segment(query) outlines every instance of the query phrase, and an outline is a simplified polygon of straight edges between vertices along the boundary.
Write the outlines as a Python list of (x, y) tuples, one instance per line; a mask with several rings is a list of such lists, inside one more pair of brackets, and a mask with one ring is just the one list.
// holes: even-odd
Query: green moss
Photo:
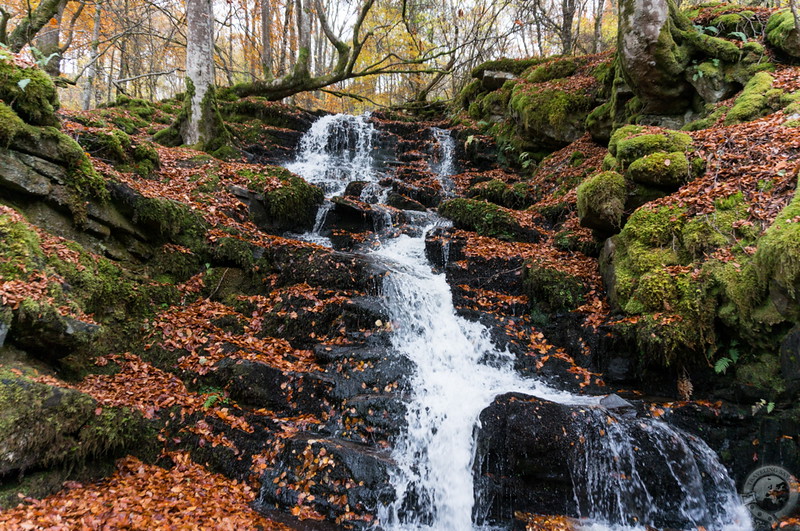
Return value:
[(547, 132), (562, 137), (568, 137), (570, 128), (582, 127), (588, 113), (595, 105), (595, 99), (592, 95), (580, 92), (568, 92), (567, 87), (559, 88), (547, 88), (541, 89), (531, 85), (517, 84), (512, 91), (509, 107), (513, 115), (517, 116), (522, 127), (529, 135), (538, 132)]
[(772, 111), (768, 94), (772, 86), (774, 79), (771, 75), (765, 72), (759, 72), (753, 76), (745, 86), (741, 94), (735, 101), (733, 106), (728, 113), (725, 120), (725, 124), (728, 125), (739, 123), (757, 118)]
[(705, 350), (713, 343), (715, 335), (714, 322), (716, 300), (710, 290), (711, 285), (704, 276), (694, 273), (668, 269), (673, 266), (686, 264), (688, 259), (681, 240), (687, 222), (685, 210), (679, 207), (643, 208), (634, 212), (619, 235), (615, 237), (616, 247), (613, 264), (616, 281), (614, 288), (617, 304), (628, 314), (641, 316), (635, 327), (637, 343), (647, 362), (656, 365), (688, 365), (705, 362)]
[(251, 269), (255, 262), (253, 251), (249, 243), (243, 240), (233, 237), (220, 238), (214, 242), (212, 249), (212, 255), (216, 263), (221, 263), (222, 265), (231, 264), (242, 269), (247, 270)]
[(103, 408), (99, 414), (95, 411), (97, 404), (91, 397), (73, 390), (41, 384), (14, 374), (9, 369), (0, 369), (0, 429), (4, 435), (3, 443), (4, 453), (4, 467), (22, 473), (28, 468), (55, 466), (73, 467), (100, 456), (115, 456), (142, 444), (142, 438), (150, 434), (142, 418), (126, 410), (114, 408)]
[(665, 188), (675, 188), (689, 180), (692, 175), (689, 162), (685, 154), (681, 151), (669, 153), (652, 153), (632, 162), (627, 169), (626, 176), (635, 182)]
[[(324, 194), (321, 189), (309, 183), (285, 169), (278, 167), (265, 167), (263, 171), (268, 171), (271, 177), (278, 177), (281, 183), (280, 187), (264, 192), (264, 202), (270, 224), (279, 230), (288, 230), (299, 227), (312, 227), (315, 219), (317, 209), (324, 199)], [(257, 191), (263, 191), (266, 178), (264, 174), (254, 174), (250, 181), (250, 188)]]
[(719, 105), (712, 110), (707, 116), (691, 122), (685, 125), (681, 130), (688, 131), (696, 131), (709, 128), (715, 125), (719, 119), (723, 117), (727, 113), (730, 108), (730, 105)]
[(474, 231), (483, 236), (493, 237), (510, 241), (526, 239), (526, 233), (515, 219), (504, 209), (491, 203), (471, 199), (457, 198), (442, 203), (439, 207), (439, 214), (453, 221), (456, 226), (467, 230)]
[(171, 240), (178, 240), (180, 235), (193, 242), (205, 233), (206, 223), (200, 214), (184, 204), (167, 199), (140, 197), (134, 207), (134, 222), (142, 224), (152, 229), (163, 238)]
[(20, 117), (9, 107), (0, 100), (0, 147), (7, 148), (17, 135), (21, 132), (25, 130), (26, 126)]
[(766, 26), (765, 33), (767, 42), (773, 46), (778, 48), (789, 55), (800, 56), (800, 34), (795, 26), (793, 15), (789, 9), (784, 9), (777, 12), (770, 17)]
[(531, 303), (538, 311), (549, 314), (553, 313), (568, 312), (574, 310), (584, 302), (586, 288), (580, 279), (568, 273), (556, 269), (534, 259), (525, 264), (523, 280), (523, 288)]
[(131, 139), (126, 133), (118, 129), (110, 129), (112, 130), (93, 132), (79, 136), (79, 143), (91, 154), (96, 157), (109, 160), (118, 163), (125, 163), (128, 159), (128, 152), (131, 147)]
[(151, 174), (156, 170), (160, 168), (160, 157), (156, 149), (150, 142), (142, 141), (135, 146), (132, 153), (134, 164), (134, 171), (141, 176), (147, 176)]
[(527, 207), (533, 202), (530, 194), (528, 185), (522, 182), (511, 185), (509, 185), (497, 179), (484, 182), (471, 187), (467, 194), (468, 197), (494, 203), (509, 208), (518, 209)]
[(694, 30), (682, 31), (681, 36), (695, 48), (702, 51), (705, 55), (713, 58), (717, 58), (732, 63), (737, 62), (740, 58), (742, 53), (739, 47), (734, 43), (724, 39), (711, 36)]
[(675, 247), (677, 238), (679, 238), (686, 219), (685, 209), (677, 207), (648, 208), (644, 207), (639, 209), (631, 215), (622, 232), (621, 237), (630, 241), (635, 241), (649, 247)]
[(615, 158), (617, 155), (617, 146), (620, 141), (638, 135), (644, 131), (644, 127), (636, 125), (625, 125), (615, 130), (610, 138), (608, 146), (609, 153)]
[(781, 377), (781, 366), (779, 356), (773, 353), (764, 353), (755, 360), (744, 363), (736, 366), (736, 380), (746, 385), (753, 386), (765, 393), (768, 398), (773, 397), (783, 392), (785, 388), (785, 382)]
[(456, 98), (455, 103), (458, 108), (467, 110), (471, 102), (475, 100), (478, 95), (482, 90), (482, 84), (480, 79), (474, 79), (463, 87)]
[(615, 169), (617, 166), (617, 161), (615, 157), (611, 153), (607, 153), (604, 157), (601, 167), (602, 171), (607, 171)]
[(219, 148), (211, 152), (212, 156), (218, 159), (225, 160), (236, 160), (241, 159), (242, 153), (237, 149), (229, 145), (224, 145)]
[(626, 184), (623, 176), (613, 171), (608, 171), (594, 175), (582, 183), (577, 190), (577, 204), (578, 212), (582, 224), (597, 230), (610, 230), (621, 227), (626, 197)]
[(625, 138), (617, 137), (622, 128), (613, 134), (612, 140), (616, 137), (616, 151), (611, 153), (616, 157), (619, 164), (624, 168), (637, 159), (656, 152), (684, 152), (690, 148), (692, 141), (691, 137), (685, 133), (667, 130), (660, 134), (646, 134)]
[(539, 83), (568, 77), (574, 74), (578, 68), (578, 64), (574, 58), (568, 57), (555, 59), (532, 69), (523, 76), (531, 83)]
[(781, 212), (759, 241), (755, 258), (756, 269), (763, 285), (774, 282), (791, 297), (797, 301), (800, 290), (800, 190), (795, 192), (793, 199)]
[(44, 256), (40, 247), (41, 242), (37, 234), (24, 223), (14, 221), (9, 215), (0, 215), (0, 235), (4, 244), (0, 248), (0, 275), (6, 281), (27, 279), (29, 274), (40, 266), (44, 261)]
[(59, 103), (56, 89), (49, 75), (36, 67), (22, 68), (16, 65), (6, 55), (0, 54), (0, 98), (8, 105), (27, 123), (40, 126), (53, 126), (59, 124), (55, 112), (59, 107)]
[(750, 38), (758, 37), (764, 31), (764, 25), (759, 20), (753, 11), (746, 10), (733, 13), (724, 13), (715, 18), (711, 21), (711, 25), (717, 27), (720, 35), (730, 37), (732, 33), (739, 32)]

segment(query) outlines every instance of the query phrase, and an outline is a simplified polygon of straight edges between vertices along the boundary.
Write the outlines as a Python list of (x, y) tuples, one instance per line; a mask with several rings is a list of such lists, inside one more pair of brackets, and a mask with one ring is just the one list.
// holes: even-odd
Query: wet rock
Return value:
[(365, 181), (352, 181), (347, 184), (344, 193), (345, 196), (354, 197), (360, 197), (363, 191), (368, 185), (369, 183)]
[[(718, 478), (722, 468), (713, 462), (712, 453), (700, 443), (659, 421), (630, 414), (628, 419), (602, 407), (559, 404), (519, 393), (509, 393), (500, 396), (481, 413), (474, 467), (476, 503), (473, 515), (478, 523), (506, 526), (513, 522), (515, 512), (577, 516), (590, 516), (614, 523), (650, 525), (659, 528), (684, 528), (710, 524), (723, 517)], [(682, 507), (694, 507), (691, 516)]]
[(69, 316), (63, 316), (52, 306), (30, 302), (22, 304), (15, 313), (9, 334), (9, 339), (18, 346), (43, 359), (51, 361), (60, 359), (72, 353), (79, 348), (87, 345), (100, 330), (98, 325), (84, 322)]
[(204, 383), (209, 386), (223, 388), (236, 403), (257, 408), (264, 408), (280, 412), (289, 409), (290, 391), (286, 385), (289, 380), (288, 376), (281, 370), (260, 362), (225, 358), (216, 364), (214, 370), (208, 373), (204, 379)]
[(389, 480), (389, 471), (393, 466), (387, 454), (362, 445), (334, 438), (316, 438), (309, 434), (301, 434), (288, 440), (273, 464), (261, 478), (262, 488), (254, 506), (258, 509), (273, 507), (288, 509), (300, 504), (310, 507), (332, 521), (349, 512), (348, 520), (364, 518), (368, 524), (378, 506), (391, 502), (395, 494)]
[(388, 198), (386, 204), (395, 208), (402, 210), (426, 211), (427, 209), (424, 205), (417, 201), (397, 193), (391, 193)]

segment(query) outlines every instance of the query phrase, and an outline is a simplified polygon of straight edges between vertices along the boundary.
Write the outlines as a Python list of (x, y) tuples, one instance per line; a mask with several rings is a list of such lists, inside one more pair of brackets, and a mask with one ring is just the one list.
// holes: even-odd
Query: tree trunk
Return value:
[(180, 129), (180, 136), (185, 143), (207, 151), (213, 151), (227, 144), (229, 137), (218, 111), (215, 94), (213, 28), (213, 15), (212, 0), (187, 0), (187, 49), (186, 53), (187, 87), (184, 103), (185, 120), (175, 126)]
[(572, 53), (573, 49), (573, 33), (572, 29), (576, 8), (576, 0), (562, 0), (561, 6), (562, 8), (562, 17), (560, 33), (562, 48), (561, 53), (564, 55), (568, 55)]
[(68, 0), (44, 0), (27, 16), (19, 23), (8, 37), (7, 45), (13, 52), (17, 53), (36, 36), (37, 33), (58, 13), (64, 9)]
[(272, 27), (272, 11), (271, 0), (261, 0), (261, 21), (262, 43), (262, 55), (261, 53), (263, 75), (265, 79), (269, 80), (273, 77), (272, 62), (273, 53), (272, 52), (272, 37), (271, 33)]
[(682, 30), (679, 14), (673, 0), (625, 0), (620, 3), (617, 55), (625, 80), (644, 107), (643, 112), (653, 114), (677, 114), (685, 110), (691, 98), (689, 98), (690, 86), (684, 78), (687, 54), (683, 53), (674, 39)]
[(87, 110), (90, 108), (94, 82), (97, 74), (97, 63), (99, 59), (99, 43), (101, 16), (102, 12), (101, 7), (102, 4), (98, 3), (95, 7), (93, 26), (92, 40), (90, 48), (91, 52), (90, 59), (90, 64), (87, 70), (87, 74), (82, 96), (82, 109)]
[(602, 24), (605, 7), (605, 0), (597, 0), (595, 4), (595, 12), (594, 27), (592, 43), (592, 53), (597, 53), (600, 49), (600, 43), (602, 36)]

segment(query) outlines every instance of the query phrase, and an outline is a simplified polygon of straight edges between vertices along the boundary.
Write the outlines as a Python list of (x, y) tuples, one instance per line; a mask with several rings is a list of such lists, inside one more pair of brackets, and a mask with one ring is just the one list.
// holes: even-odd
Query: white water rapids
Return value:
[[(479, 415), (500, 394), (517, 391), (562, 404), (581, 405), (599, 409), (597, 397), (578, 396), (552, 388), (535, 379), (522, 377), (514, 370), (512, 356), (493, 345), (486, 327), (458, 316), (444, 274), (434, 274), (424, 252), (425, 233), (442, 221), (432, 212), (421, 220), (427, 225), (418, 237), (403, 235), (386, 241), (372, 254), (390, 269), (383, 283), (383, 293), (392, 320), (394, 349), (413, 362), (416, 368), (410, 380), (413, 393), (407, 406), (407, 430), (393, 442), (392, 458), (398, 466), (391, 476), (397, 501), (378, 510), (380, 528), (392, 530), (419, 530), (464, 531), (476, 528), (472, 516), (475, 497), (473, 486), (474, 434)], [(640, 523), (647, 524), (648, 515), (657, 513), (659, 500), (636, 475), (635, 439), (625, 423), (619, 423), (601, 440), (594, 442), (572, 472), (576, 490), (588, 491), (588, 506), (579, 506), (588, 530), (635, 529), (621, 525), (635, 513)], [(675, 454), (665, 452), (668, 445), (683, 445), (687, 462), (674, 464), (674, 469), (692, 477), (679, 504), (681, 515), (711, 531), (751, 530), (749, 518), (732, 482), (714, 454), (702, 441), (692, 438), (656, 419), (644, 420), (646, 437), (663, 438), (664, 459)], [(375, 130), (368, 116), (354, 117), (339, 115), (322, 117), (303, 139), (297, 161), (286, 167), (325, 189), (326, 197), (342, 193), (348, 182), (359, 180), (378, 185), (372, 155)], [(439, 143), (439, 155), (432, 168), (438, 170), (443, 187), (447, 190), (453, 167), (453, 142), (445, 130), (431, 131)], [(702, 478), (711, 476), (716, 491), (705, 493)], [(627, 475), (633, 479), (624, 484), (612, 480)]]

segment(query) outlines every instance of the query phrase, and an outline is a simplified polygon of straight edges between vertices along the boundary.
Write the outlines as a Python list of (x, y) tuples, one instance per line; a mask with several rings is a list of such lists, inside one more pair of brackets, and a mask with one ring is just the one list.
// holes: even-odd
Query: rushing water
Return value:
[[(373, 255), (390, 268), (382, 286), (393, 327), (392, 347), (415, 364), (415, 373), (409, 377), (413, 394), (407, 406), (407, 431), (395, 440), (392, 456), (397, 466), (391, 477), (397, 501), (379, 511), (381, 526), (387, 529), (461, 531), (475, 528), (472, 517), (475, 496), (473, 486), (474, 434), (479, 415), (499, 394), (517, 391), (562, 404), (580, 404), (594, 412), (598, 423), (582, 427), (587, 435), (586, 451), (575, 457), (572, 471), (576, 504), (590, 529), (633, 529), (622, 524), (658, 521), (664, 511), (677, 511), (684, 520), (718, 531), (750, 529), (749, 519), (731, 480), (713, 452), (701, 440), (683, 433), (656, 419), (621, 419), (606, 427), (609, 413), (598, 404), (598, 398), (578, 396), (556, 390), (533, 378), (522, 378), (513, 368), (512, 356), (494, 345), (485, 326), (457, 316), (445, 275), (433, 273), (425, 256), (424, 243), (426, 231), (442, 222), (434, 213), (416, 215), (417, 223), (426, 226), (414, 236), (404, 235), (383, 242)], [(360, 180), (379, 185), (372, 155), (375, 130), (367, 118), (337, 115), (321, 118), (303, 139), (297, 161), (287, 167), (324, 188), (327, 196), (342, 192), (349, 181)], [(665, 470), (680, 483), (680, 494), (670, 505), (656, 495), (656, 487), (648, 483), (639, 472), (644, 465), (636, 460), (639, 446), (647, 446), (665, 465)], [(454, 165), (454, 143), (447, 130), (432, 130), (438, 144), (438, 159), (432, 165), (446, 191)], [(323, 223), (327, 211), (323, 207), (317, 224)]]

